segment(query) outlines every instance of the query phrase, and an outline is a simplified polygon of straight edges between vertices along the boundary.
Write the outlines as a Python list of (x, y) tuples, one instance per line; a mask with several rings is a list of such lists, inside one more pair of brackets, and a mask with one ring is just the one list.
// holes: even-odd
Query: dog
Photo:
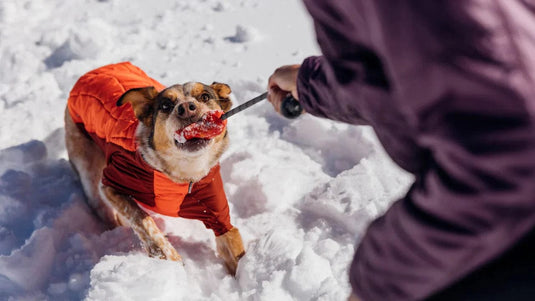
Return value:
[(148, 76), (139, 68), (128, 62), (124, 62), (101, 67), (85, 74), (76, 83), (70, 93), (65, 112), (65, 139), (69, 160), (79, 176), (89, 205), (104, 222), (111, 227), (123, 225), (131, 227), (139, 239), (149, 256), (181, 262), (181, 257), (157, 226), (150, 214), (154, 212), (165, 215), (201, 220), (215, 234), (217, 253), (223, 260), (230, 274), (235, 274), (239, 260), (245, 253), (240, 232), (230, 223), (229, 209), (220, 174), (219, 159), (227, 148), (229, 139), (226, 129), (220, 134), (210, 139), (192, 139), (180, 142), (176, 140), (175, 132), (201, 119), (206, 112), (213, 110), (229, 111), (232, 105), (229, 97), (231, 90), (228, 85), (214, 82), (211, 86), (193, 82), (166, 87)]

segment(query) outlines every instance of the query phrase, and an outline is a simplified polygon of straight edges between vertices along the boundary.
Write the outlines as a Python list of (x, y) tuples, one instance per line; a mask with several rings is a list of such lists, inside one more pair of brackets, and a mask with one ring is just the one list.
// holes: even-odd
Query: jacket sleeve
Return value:
[(313, 56), (304, 60), (302, 64), (298, 75), (297, 86), (299, 100), (306, 112), (319, 117), (360, 125), (364, 125), (368, 124), (361, 114), (355, 106), (349, 105), (343, 101), (339, 101), (342, 96), (340, 90), (334, 89), (328, 74), (328, 66), (323, 56)]
[(323, 56), (313, 56), (304, 60), (302, 64), (298, 75), (297, 88), (300, 102), (305, 110), (307, 112), (319, 117), (348, 122), (354, 124), (366, 124), (358, 112), (352, 109), (349, 113), (344, 107), (344, 103), (337, 100), (337, 92), (329, 82), (325, 65), (325, 60)]

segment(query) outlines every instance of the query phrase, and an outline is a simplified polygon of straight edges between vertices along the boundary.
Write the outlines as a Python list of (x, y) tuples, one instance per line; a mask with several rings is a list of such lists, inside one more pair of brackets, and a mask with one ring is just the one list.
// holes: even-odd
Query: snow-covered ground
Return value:
[(350, 291), (347, 272), (355, 246), (369, 221), (387, 208), (391, 202), (404, 193), (411, 179), (391, 162), (379, 146), (371, 129), (346, 125), (308, 116), (287, 120), (275, 114), (268, 103), (258, 105), (229, 119), (231, 146), (222, 159), (222, 174), (231, 209), (232, 220), (242, 233), (247, 252), (241, 261), (235, 278), (228, 275), (215, 253), (213, 234), (197, 221), (155, 217), (185, 261), (185, 266), (173, 262), (149, 258), (144, 254), (136, 237), (129, 228), (104, 229), (86, 205), (80, 185), (67, 161), (63, 138), (63, 113), (70, 88), (83, 73), (105, 64), (129, 60), (166, 85), (191, 81), (228, 83), (233, 88), (235, 105), (264, 92), (270, 73), (280, 65), (299, 62), (307, 56), (318, 54), (311, 21), (299, 0), (158, 0), (146, 1), (110, 0), (1, 0), (0, 8), (0, 300), (344, 300)]

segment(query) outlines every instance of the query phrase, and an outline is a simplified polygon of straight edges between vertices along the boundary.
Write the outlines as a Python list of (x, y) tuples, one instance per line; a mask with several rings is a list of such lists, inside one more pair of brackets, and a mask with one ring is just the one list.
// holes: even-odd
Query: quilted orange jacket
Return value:
[(131, 196), (139, 205), (160, 214), (201, 220), (218, 235), (222, 234), (231, 229), (228, 203), (224, 192), (219, 165), (213, 167), (209, 174), (198, 182), (193, 182), (189, 193), (190, 183), (175, 183), (164, 174), (148, 165), (137, 150), (135, 135), (138, 122), (131, 105), (116, 106), (116, 101), (127, 91), (134, 88), (153, 86), (159, 91), (165, 88), (162, 84), (146, 75), (144, 71), (128, 62), (104, 66), (89, 72), (82, 76), (73, 87), (68, 100), (68, 109), (73, 121), (95, 141), (106, 155), (107, 165), (104, 169), (102, 182), (122, 193)]

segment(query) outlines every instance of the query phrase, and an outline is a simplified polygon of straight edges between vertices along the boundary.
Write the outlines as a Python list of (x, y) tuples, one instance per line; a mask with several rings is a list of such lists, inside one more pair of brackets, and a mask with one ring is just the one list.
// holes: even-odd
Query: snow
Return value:
[(157, 0), (149, 1), (107, 0), (1, 0), (0, 5), (0, 215), (0, 300), (344, 300), (350, 292), (347, 273), (355, 248), (368, 223), (405, 192), (412, 179), (389, 160), (370, 128), (353, 126), (306, 116), (291, 121), (278, 116), (267, 103), (259, 104), (230, 118), (228, 123), (231, 145), (221, 160), (222, 174), (234, 224), (242, 233), (247, 253), (241, 260), (235, 278), (227, 274), (221, 260), (216, 257), (214, 235), (197, 221), (155, 216), (156, 220), (184, 259), (184, 264), (146, 257), (133, 231), (127, 228), (106, 229), (86, 205), (80, 183), (67, 160), (63, 137), (63, 114), (68, 93), (80, 75), (102, 65), (129, 60), (166, 85), (191, 81), (228, 83), (232, 87), (235, 106), (264, 92), (269, 75), (280, 65), (299, 62), (307, 56), (318, 54), (311, 21), (299, 0), (202, 0)]

